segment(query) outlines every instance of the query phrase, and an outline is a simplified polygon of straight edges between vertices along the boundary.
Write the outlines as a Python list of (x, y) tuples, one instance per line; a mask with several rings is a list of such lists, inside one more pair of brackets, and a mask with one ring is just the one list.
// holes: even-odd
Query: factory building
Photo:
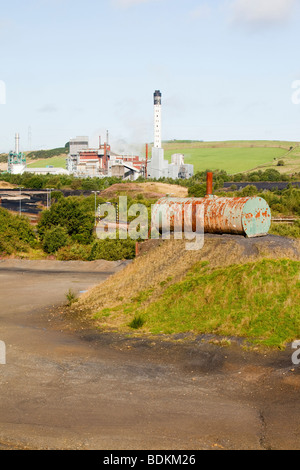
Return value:
[(69, 173), (79, 177), (101, 177), (108, 176), (109, 170), (109, 165), (111, 149), (107, 143), (103, 144), (99, 143), (99, 148), (95, 149), (91, 149), (89, 146), (89, 137), (80, 136), (70, 140), (70, 146), (69, 155), (67, 161), (67, 169)]
[(154, 146), (152, 149), (152, 155), (151, 159), (147, 165), (147, 177), (153, 179), (168, 178), (175, 179), (182, 178), (187, 179), (192, 177), (194, 173), (194, 166), (189, 164), (184, 164), (184, 155), (178, 154), (173, 154), (171, 165), (164, 157), (164, 150), (162, 147), (162, 93), (157, 89), (154, 94)]
[(145, 175), (145, 163), (139, 156), (121, 155), (116, 154), (111, 151), (111, 147), (108, 143), (108, 134), (107, 137), (107, 142), (101, 145), (101, 138), (99, 138), (99, 149), (93, 149), (89, 148), (89, 141), (88, 137), (78, 137), (70, 140), (70, 149), (67, 166), (69, 173), (81, 178), (88, 177), (97, 177), (116, 176), (125, 179), (135, 180), (141, 175)]
[(111, 168), (111, 176), (113, 176), (127, 180), (135, 181), (142, 174), (140, 170), (136, 167), (131, 164), (124, 161), (120, 163), (113, 164)]
[(105, 143), (104, 145), (100, 145), (99, 149), (89, 149), (80, 151), (77, 159), (76, 176), (87, 177), (102, 177), (109, 176), (109, 170), (110, 154), (111, 150), (109, 145)]
[(85, 136), (81, 136), (83, 137), (77, 137), (69, 140), (69, 154), (67, 162), (67, 169), (70, 174), (75, 174), (77, 170), (78, 160), (80, 150), (81, 151), (87, 150), (89, 147), (89, 138)]
[(141, 160), (139, 156), (119, 155), (111, 154), (110, 167), (111, 176), (117, 176), (123, 179), (128, 180), (136, 180), (140, 176), (145, 176), (145, 161)]

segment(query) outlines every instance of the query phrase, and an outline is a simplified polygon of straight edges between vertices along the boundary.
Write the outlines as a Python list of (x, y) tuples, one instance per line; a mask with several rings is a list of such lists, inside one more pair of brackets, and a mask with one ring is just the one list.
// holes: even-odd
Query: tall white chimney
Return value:
[(154, 147), (157, 148), (162, 148), (162, 140), (161, 136), (162, 128), (161, 107), (162, 101), (162, 95), (160, 91), (156, 90), (154, 94)]
[(20, 137), (18, 133), (16, 133), (15, 136), (15, 153), (18, 154), (19, 154), (19, 145)]

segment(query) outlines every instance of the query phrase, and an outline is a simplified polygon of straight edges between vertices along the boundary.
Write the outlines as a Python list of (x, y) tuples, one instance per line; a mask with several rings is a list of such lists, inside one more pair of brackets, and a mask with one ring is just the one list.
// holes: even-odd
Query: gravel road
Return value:
[(6, 260), (0, 262), (0, 339), (7, 344), (7, 364), (0, 366), (0, 449), (73, 449), (138, 450), (259, 449), (300, 449), (300, 372), (291, 362), (291, 351), (261, 353), (247, 351), (237, 344), (230, 347), (221, 347), (199, 338), (172, 341), (168, 338), (133, 338), (86, 329), (60, 314), (59, 306), (65, 301), (65, 294), (70, 288), (79, 293), (100, 282), (124, 266), (120, 263), (97, 262), (89, 263), (71, 262)]

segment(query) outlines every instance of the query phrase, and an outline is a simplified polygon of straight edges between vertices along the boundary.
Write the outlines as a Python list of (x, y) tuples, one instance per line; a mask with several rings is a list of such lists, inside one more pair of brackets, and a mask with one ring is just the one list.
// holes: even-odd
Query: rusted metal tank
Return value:
[[(194, 232), (201, 224), (201, 220), (197, 221), (197, 217), (203, 217), (200, 212), (204, 213), (204, 233), (232, 234), (239, 234), (248, 237), (258, 237), (267, 235), (271, 225), (271, 211), (267, 202), (262, 197), (240, 197), (236, 198), (222, 197), (217, 197), (212, 195), (212, 174), (208, 172), (207, 181), (207, 195), (203, 198), (162, 198), (158, 200), (154, 207), (152, 217), (156, 229), (174, 230), (179, 227), (184, 231), (184, 227), (192, 228)], [(184, 210), (189, 206), (192, 209), (188, 211)], [(197, 210), (197, 205), (202, 211)]]
[[(165, 228), (167, 230), (170, 222), (170, 229), (173, 230), (180, 220), (184, 231), (184, 209), (189, 205), (193, 206), (191, 212), (185, 212), (192, 220), (186, 220), (186, 227), (192, 227), (193, 231), (196, 231), (197, 225), (197, 205), (203, 206), (204, 212), (204, 233), (239, 234), (249, 237), (257, 237), (267, 235), (271, 225), (271, 211), (266, 201), (259, 197), (243, 197), (239, 198), (215, 197), (207, 197), (203, 198), (163, 198), (157, 201), (154, 207), (153, 216), (153, 220), (160, 220), (157, 229)], [(155, 219), (158, 211), (167, 216)], [(164, 228), (162, 224), (167, 224)], [(202, 222), (198, 221), (199, 225)]]

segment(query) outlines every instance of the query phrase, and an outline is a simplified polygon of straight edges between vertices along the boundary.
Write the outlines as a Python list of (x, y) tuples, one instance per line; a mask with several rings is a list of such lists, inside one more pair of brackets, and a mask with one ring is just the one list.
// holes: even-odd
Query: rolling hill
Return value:
[[(265, 170), (271, 168), (275, 168), (283, 174), (287, 174), (300, 173), (300, 142), (274, 141), (238, 141), (208, 142), (175, 140), (163, 143), (166, 158), (171, 162), (171, 156), (176, 153), (181, 153), (185, 155), (185, 162), (194, 165), (195, 172), (199, 171), (212, 170), (224, 170), (230, 174), (243, 173), (258, 169)], [(57, 167), (66, 168), (67, 150), (63, 148), (40, 152), (32, 152), (27, 155), (28, 163), (28, 167), (32, 168), (52, 166)], [(278, 161), (283, 161), (283, 166), (278, 166)], [(3, 155), (3, 160), (7, 161), (7, 156)]]
[(32, 161), (27, 163), (28, 168), (44, 168), (48, 166), (50, 166), (62, 168), (66, 169), (66, 159), (67, 155), (63, 154), (64, 155), (56, 156), (49, 158), (37, 160)]
[[(162, 144), (165, 150), (165, 156), (170, 162), (172, 153), (181, 153), (185, 155), (185, 162), (194, 165), (195, 172), (209, 169), (214, 170), (224, 170), (231, 174), (242, 173), (259, 168), (261, 169), (274, 168), (283, 173), (291, 173), (300, 172), (300, 150), (299, 143), (295, 142), (269, 141), (238, 141), (216, 142), (200, 142), (178, 141), (173, 141)], [(280, 167), (278, 165), (279, 160), (283, 160), (284, 165)]]

